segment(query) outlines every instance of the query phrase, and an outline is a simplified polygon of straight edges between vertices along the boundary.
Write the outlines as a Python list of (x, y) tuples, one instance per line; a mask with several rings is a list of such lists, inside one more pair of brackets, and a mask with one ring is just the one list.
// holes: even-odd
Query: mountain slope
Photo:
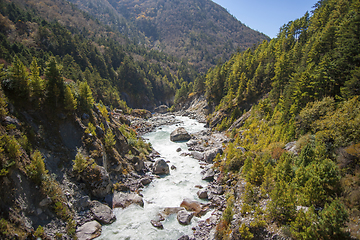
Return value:
[(360, 67), (360, 1), (323, 0), (318, 2), (311, 16), (308, 12), (301, 18), (290, 22), (282, 27), (278, 37), (253, 48), (233, 56), (229, 61), (218, 65), (207, 73), (205, 79), (205, 94), (209, 102), (213, 104), (213, 114), (208, 117), (208, 124), (220, 131), (227, 130), (234, 141), (228, 144), (224, 153), (214, 164), (223, 177), (221, 181), (228, 186), (228, 205), (217, 227), (217, 239), (234, 239), (243, 238), (268, 239), (269, 235), (275, 234), (284, 239), (359, 239), (360, 187), (360, 103), (359, 99)]
[[(128, 34), (130, 26), (135, 27), (140, 31), (139, 40), (152, 49), (156, 49), (171, 54), (180, 58), (185, 58), (200, 69), (203, 73), (211, 66), (215, 65), (220, 57), (226, 60), (233, 53), (238, 50), (242, 51), (258, 43), (270, 39), (268, 37), (247, 27), (233, 17), (222, 7), (209, 0), (197, 0), (193, 1), (185, 0), (172, 1), (162, 0), (147, 0), (135, 1), (125, 0), (119, 1), (107, 0), (94, 0), (90, 1), (78, 0), (70, 0), (82, 9), (89, 12), (102, 21), (115, 27), (124, 34)], [(120, 23), (122, 19), (126, 19), (128, 24)]]
[(0, 57), (8, 63), (12, 63), (17, 55), (28, 68), (33, 57), (40, 59), (39, 63), (43, 70), (50, 56), (57, 56), (57, 60), (63, 67), (62, 71), (64, 77), (75, 82), (86, 81), (94, 93), (96, 102), (100, 100), (108, 106), (118, 107), (120, 98), (126, 101), (128, 105), (134, 108), (140, 107), (152, 109), (155, 105), (164, 104), (171, 105), (175, 89), (180, 87), (182, 81), (192, 82), (197, 75), (194, 68), (185, 62), (181, 62), (169, 55), (155, 50), (149, 50), (137, 44), (130, 42), (128, 38), (101, 24), (87, 13), (80, 10), (73, 4), (63, 0), (23, 1), (18, 0), (14, 1), (2, 1), (0, 11), (1, 23), (1, 48)]

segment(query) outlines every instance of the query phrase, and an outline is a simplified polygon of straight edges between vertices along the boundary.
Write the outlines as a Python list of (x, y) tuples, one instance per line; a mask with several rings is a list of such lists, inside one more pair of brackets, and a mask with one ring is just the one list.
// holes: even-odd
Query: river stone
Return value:
[(184, 199), (180, 205), (180, 207), (184, 207), (187, 211), (194, 211), (196, 216), (197, 216), (202, 213), (203, 213), (203, 209), (202, 205), (198, 202), (194, 200), (186, 199)]
[(160, 213), (160, 216), (164, 218), (165, 218), (170, 215), (172, 214), (176, 214), (180, 211), (185, 210), (185, 208), (183, 207), (168, 207), (164, 208)]
[(181, 148), (177, 148), (176, 152), (180, 152), (182, 149)]
[(194, 159), (201, 160), (203, 160), (204, 156), (204, 154), (200, 152), (194, 151), (193, 152), (192, 150), (191, 155)]
[(185, 225), (189, 225), (192, 218), (194, 214), (193, 212), (189, 212), (185, 210), (184, 210), (177, 212), (177, 219), (180, 224)]
[(207, 168), (209, 169), (206, 169), (202, 178), (202, 180), (213, 180), (213, 179), (215, 175), (215, 174), (214, 170), (211, 168)]
[(145, 177), (141, 179), (140, 182), (145, 186), (151, 183), (152, 182), (151, 178), (147, 177)]
[(135, 193), (129, 193), (117, 192), (115, 191), (113, 195), (112, 204), (113, 202), (113, 208), (125, 208), (132, 204), (136, 204), (142, 207), (144, 206), (143, 198), (137, 194)]
[(215, 158), (217, 154), (222, 154), (223, 152), (221, 147), (213, 149), (212, 149), (204, 152), (203, 157), (203, 159), (205, 162), (212, 163), (214, 158)]
[(185, 235), (181, 237), (177, 240), (189, 240), (190, 239), (188, 235)]
[(180, 127), (176, 129), (170, 134), (170, 140), (175, 142), (178, 141), (187, 141), (191, 139), (191, 137), (189, 133), (184, 129), (186, 128)]
[(94, 200), (93, 202), (92, 200), (93, 208), (92, 206), (91, 211), (93, 214), (95, 219), (101, 223), (102, 224), (109, 224), (113, 223), (116, 219), (116, 217), (113, 212), (111, 208), (106, 205), (101, 203), (98, 201)]
[(204, 189), (200, 189), (197, 193), (198, 197), (201, 199), (207, 199), (208, 197), (207, 192), (208, 191)]
[(153, 173), (158, 175), (169, 174), (170, 170), (169, 172), (169, 166), (165, 161), (164, 159), (160, 159), (156, 161), (153, 167)]
[(96, 221), (90, 221), (92, 222), (88, 222), (77, 228), (76, 233), (77, 239), (80, 240), (90, 240), (99, 237), (101, 234), (101, 224)]
[(157, 107), (154, 109), (154, 112), (161, 113), (166, 113), (168, 110), (168, 106), (164, 105), (161, 105)]
[(163, 229), (164, 228), (162, 223), (158, 221), (154, 220), (152, 220), (150, 221), (153, 226), (159, 229)]

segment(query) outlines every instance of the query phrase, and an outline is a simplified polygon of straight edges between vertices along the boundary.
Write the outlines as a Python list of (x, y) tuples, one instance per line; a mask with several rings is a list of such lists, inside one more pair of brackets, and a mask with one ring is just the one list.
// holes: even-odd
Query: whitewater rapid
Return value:
[[(176, 117), (183, 123), (169, 126), (161, 126), (154, 131), (143, 136), (147, 142), (151, 143), (154, 149), (160, 153), (162, 159), (170, 161), (169, 166), (175, 165), (176, 170), (170, 170), (170, 174), (153, 180), (151, 184), (145, 187), (142, 192), (144, 203), (144, 208), (137, 205), (132, 205), (125, 209), (113, 209), (117, 219), (113, 224), (102, 227), (102, 235), (97, 239), (110, 240), (114, 239), (139, 240), (147, 240), (164, 239), (175, 240), (184, 235), (192, 235), (192, 228), (195, 227), (200, 219), (205, 219), (211, 214), (210, 212), (201, 218), (193, 217), (190, 225), (184, 226), (179, 224), (176, 218), (176, 214), (171, 215), (161, 222), (165, 229), (158, 229), (152, 226), (150, 221), (157, 218), (160, 211), (166, 207), (179, 207), (183, 199), (187, 198), (201, 202), (196, 193), (199, 189), (195, 187), (197, 185), (206, 186), (207, 182), (201, 179), (201, 169), (198, 161), (188, 156), (181, 156), (182, 153), (188, 150), (185, 142), (179, 142), (175, 143), (170, 141), (170, 133), (178, 127), (183, 127), (190, 133), (198, 132), (205, 129), (204, 124), (200, 123), (195, 120), (184, 117)], [(183, 149), (179, 152), (175, 151), (179, 148)]]

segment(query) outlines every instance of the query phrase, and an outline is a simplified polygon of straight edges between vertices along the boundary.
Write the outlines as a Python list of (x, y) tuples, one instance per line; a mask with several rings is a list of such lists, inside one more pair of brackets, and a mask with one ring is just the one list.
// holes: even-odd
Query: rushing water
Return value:
[[(204, 129), (204, 125), (186, 117), (176, 117), (184, 123), (180, 124), (167, 126), (162, 126), (154, 132), (149, 133), (144, 136), (152, 145), (155, 150), (159, 152), (162, 158), (170, 161), (169, 166), (173, 165), (177, 166), (175, 170), (170, 170), (170, 175), (165, 176), (154, 180), (149, 186), (145, 187), (142, 193), (144, 197), (144, 208), (137, 205), (132, 205), (125, 209), (114, 209), (117, 219), (113, 224), (103, 227), (102, 234), (99, 239), (132, 239), (137, 240), (164, 239), (175, 240), (184, 235), (192, 235), (192, 227), (196, 226), (200, 218), (195, 217), (191, 220), (191, 224), (187, 226), (180, 225), (176, 218), (176, 214), (171, 215), (161, 222), (165, 228), (161, 230), (153, 227), (150, 221), (157, 218), (158, 213), (165, 207), (179, 207), (184, 198), (188, 198), (202, 202), (197, 196), (198, 189), (194, 186), (199, 185), (205, 186), (208, 182), (201, 180), (201, 169), (197, 160), (187, 156), (180, 156), (181, 153), (187, 150), (186, 142), (181, 142), (175, 143), (170, 141), (170, 133), (178, 127), (182, 126), (190, 133), (198, 132)], [(183, 150), (180, 152), (175, 152), (179, 146)], [(209, 213), (201, 218), (206, 219)]]

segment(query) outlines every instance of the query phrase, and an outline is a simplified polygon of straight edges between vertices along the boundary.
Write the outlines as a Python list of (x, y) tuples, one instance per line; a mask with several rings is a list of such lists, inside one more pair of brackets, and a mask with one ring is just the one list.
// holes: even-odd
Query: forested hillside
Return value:
[(138, 33), (136, 39), (149, 48), (159, 50), (177, 57), (186, 59), (198, 69), (202, 72), (206, 72), (209, 67), (216, 65), (219, 59), (227, 60), (236, 51), (242, 51), (264, 40), (270, 40), (267, 36), (255, 31), (244, 25), (233, 17), (223, 8), (209, 0), (197, 0), (193, 1), (187, 0), (172, 1), (168, 0), (143, 0), (139, 1), (125, 0), (120, 1), (106, 0), (94, 0), (90, 1), (76, 0), (70, 0), (82, 9), (86, 11), (115, 29), (126, 35), (135, 37), (134, 32)]
[(1, 49), (0, 56), (6, 68), (18, 59), (29, 69), (31, 60), (35, 57), (40, 67), (40, 75), (43, 75), (47, 63), (51, 56), (56, 56), (63, 77), (76, 83), (87, 82), (93, 93), (96, 101), (100, 101), (109, 106), (117, 107), (125, 103), (120, 100), (124, 100), (132, 107), (152, 108), (160, 104), (172, 104), (174, 92), (183, 81), (192, 82), (198, 74), (185, 60), (181, 61), (171, 56), (155, 50), (147, 50), (107, 27), (102, 25), (88, 14), (79, 10), (73, 5), (64, 1), (49, 1), (45, 0), (40, 2), (22, 1), (9, 1), (1, 0)]
[[(276, 38), (269, 42), (265, 41), (259, 46), (234, 55), (230, 60), (209, 70), (204, 80), (205, 88), (204, 93), (215, 111), (208, 119), (208, 124), (220, 131), (227, 130), (234, 140), (214, 165), (223, 173), (222, 182), (232, 184), (228, 196), (228, 206), (217, 228), (219, 238), (246, 239), (265, 236), (267, 231), (274, 232), (283, 237), (297, 239), (345, 239), (351, 236), (358, 237), (360, 210), (359, 206), (360, 112), (359, 89), (360, 79), (360, 2), (356, 0), (322, 0), (317, 3), (312, 14), (307, 13), (301, 18), (284, 25)], [(183, 96), (189, 93), (184, 91)]]

